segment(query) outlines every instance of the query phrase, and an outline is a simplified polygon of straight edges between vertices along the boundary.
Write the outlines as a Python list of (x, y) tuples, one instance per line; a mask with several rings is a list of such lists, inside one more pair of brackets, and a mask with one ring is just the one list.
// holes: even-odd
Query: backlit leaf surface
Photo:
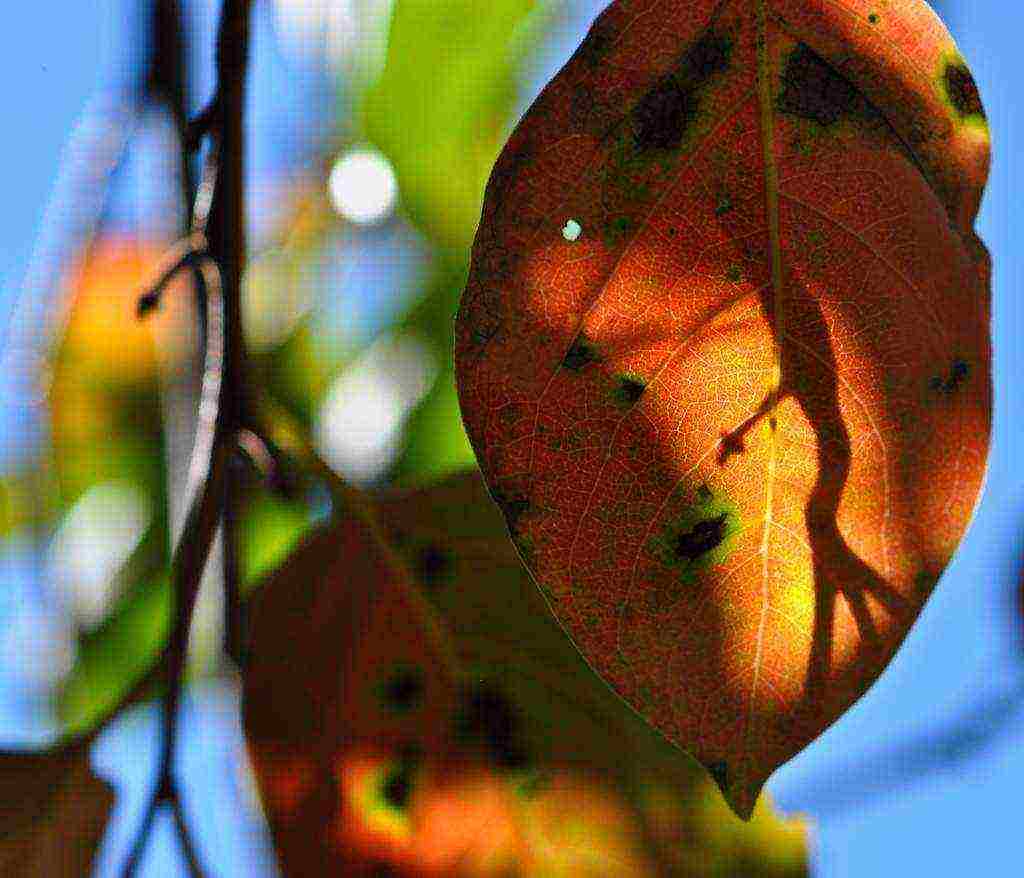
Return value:
[(832, 723), (880, 675), (958, 544), (976, 503), (987, 455), (991, 402), (988, 255), (972, 228), (988, 168), (988, 130), (975, 84), (946, 29), (922, 0), (617, 0), (600, 16), (580, 49), (543, 92), (513, 134), (491, 176), (456, 329), (456, 371), (464, 420), (484, 475), (529, 568), (558, 618), (592, 667), (653, 725), (708, 766), (735, 811), (746, 817), (769, 774)]

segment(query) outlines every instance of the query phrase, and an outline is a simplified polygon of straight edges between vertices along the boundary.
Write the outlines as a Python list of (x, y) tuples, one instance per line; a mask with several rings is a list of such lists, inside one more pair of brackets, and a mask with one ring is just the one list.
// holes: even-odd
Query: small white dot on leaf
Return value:
[(566, 223), (562, 230), (563, 237), (568, 241), (572, 242), (577, 240), (580, 236), (582, 232), (582, 226), (575, 220), (570, 218)]

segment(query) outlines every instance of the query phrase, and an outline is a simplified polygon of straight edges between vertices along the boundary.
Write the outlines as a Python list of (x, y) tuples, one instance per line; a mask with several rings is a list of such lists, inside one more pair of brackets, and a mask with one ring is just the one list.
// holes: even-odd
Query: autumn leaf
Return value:
[(243, 712), (245, 731), (282, 868), (286, 875), (369, 874), (382, 863), (399, 870), (399, 875), (442, 874), (464, 851), (450, 844), (443, 853), (433, 844), (430, 862), (438, 868), (423, 868), (423, 850), (431, 846), (423, 834), (423, 820), (412, 816), (413, 792), (421, 809), (424, 790), (442, 790), (452, 782), (451, 740), (448, 730), (458, 702), (453, 658), (435, 615), (366, 524), (351, 516), (334, 526), (312, 533), (259, 588), (252, 629), (252, 660), (244, 681)]
[(114, 802), (114, 794), (109, 785), (94, 774), (89, 766), (88, 749), (79, 747), (57, 752), (6, 752), (0, 755), (0, 801), (7, 803), (0, 811), (0, 873), (11, 878), (19, 876), (46, 876), (74, 878), (91, 873), (94, 859), (105, 830)]
[(491, 174), (456, 329), (456, 373), (464, 421), (483, 473), (522, 556), (558, 618), (593, 669), (669, 740), (692, 753), (711, 771), (734, 810), (746, 818), (769, 774), (824, 730), (874, 682), (896, 650), (958, 544), (975, 506), (986, 462), (991, 410), (988, 254), (972, 229), (988, 169), (988, 129), (974, 80), (946, 30), (925, 2), (841, 0), (617, 0), (598, 18), (585, 42), (525, 115)]

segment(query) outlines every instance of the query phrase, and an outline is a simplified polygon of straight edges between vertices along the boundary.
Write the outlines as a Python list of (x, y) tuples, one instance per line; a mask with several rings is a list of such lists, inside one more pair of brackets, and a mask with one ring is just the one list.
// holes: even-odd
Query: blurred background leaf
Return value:
[(50, 755), (7, 753), (0, 755), (0, 869), (7, 878), (27, 878), (46, 875), (55, 878), (76, 878), (90, 873), (114, 803), (114, 790), (90, 769), (87, 750), (76, 749), (66, 753)]
[(536, 0), (489, 0), (485, 15), (475, 0), (396, 0), (392, 18), (386, 65), (378, 82), (369, 90), (363, 110), (367, 137), (391, 159), (397, 173), (406, 209), (418, 227), (441, 246), (463, 252), (468, 248), (477, 227), (484, 186), (508, 131), (508, 118), (517, 96), (515, 75), (544, 22), (545, 4)]

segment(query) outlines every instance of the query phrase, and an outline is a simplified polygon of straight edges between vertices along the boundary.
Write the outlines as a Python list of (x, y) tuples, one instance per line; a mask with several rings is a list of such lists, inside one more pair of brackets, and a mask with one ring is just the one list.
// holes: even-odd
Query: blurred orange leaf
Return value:
[(192, 303), (188, 294), (189, 280), (186, 272), (174, 280), (162, 298), (160, 308), (144, 320), (137, 318), (136, 307), (139, 296), (152, 281), (163, 254), (163, 248), (155, 242), (111, 237), (98, 240), (68, 273), (64, 284), (67, 289), (66, 318), (59, 344), (59, 355), (75, 372), (91, 381), (118, 386), (154, 379), (159, 355), (169, 364), (180, 363), (192, 348)]
[(0, 843), (0, 873), (11, 878), (37, 876), (77, 878), (91, 873), (94, 859), (105, 830), (115, 796), (109, 785), (91, 772), (86, 749), (74, 749), (66, 752), (44, 753), (5, 753), (0, 756)]

